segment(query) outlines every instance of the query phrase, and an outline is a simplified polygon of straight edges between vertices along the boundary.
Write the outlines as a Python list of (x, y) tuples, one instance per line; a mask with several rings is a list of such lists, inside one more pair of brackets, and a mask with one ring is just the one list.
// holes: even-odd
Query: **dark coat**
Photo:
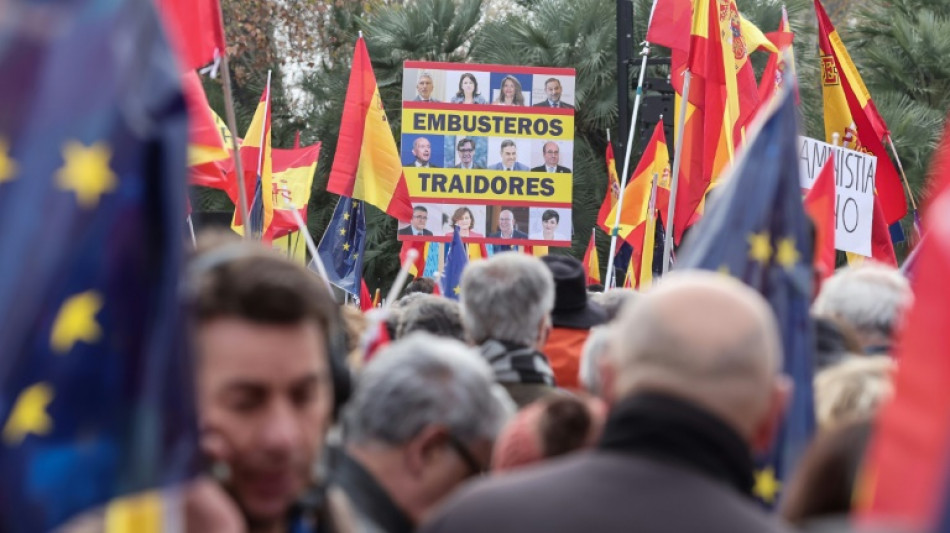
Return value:
[[(689, 429), (678, 426), (673, 434), (660, 427), (670, 410), (662, 411), (645, 425), (650, 427), (634, 437), (611, 435), (610, 419), (600, 448), (471, 485), (456, 494), (431, 522), (421, 529), (421, 533), (519, 533), (523, 532), (568, 533), (782, 533), (791, 531), (771, 517), (740, 487), (751, 485), (751, 459), (741, 457), (749, 453), (737, 436), (722, 435), (719, 428), (711, 427), (712, 436), (699, 434), (715, 424), (687, 414), (680, 419)], [(681, 451), (695, 456), (682, 463), (673, 458)], [(666, 436), (674, 440), (667, 451)], [(684, 440), (675, 442), (681, 434)]]
[[(567, 167), (560, 165), (556, 165), (556, 173), (571, 173), (571, 169)], [(533, 172), (546, 172), (546, 168), (545, 164), (540, 166), (534, 167), (530, 170)]]

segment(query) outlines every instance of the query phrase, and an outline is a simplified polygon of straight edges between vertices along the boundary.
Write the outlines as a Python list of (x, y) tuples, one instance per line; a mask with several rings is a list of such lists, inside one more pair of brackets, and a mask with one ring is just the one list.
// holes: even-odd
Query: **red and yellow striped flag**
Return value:
[[(654, 206), (661, 211), (661, 215), (665, 218), (669, 200), (670, 172), (668, 147), (666, 143), (662, 119), (657, 125), (631, 180), (623, 192), (619, 229), (619, 237), (625, 240), (639, 250), (642, 245), (646, 223), (650, 217), (649, 211), (653, 177), (658, 176), (657, 199)], [(616, 205), (607, 216), (608, 223), (612, 225), (616, 215)], [(610, 227), (601, 227), (609, 233)]]
[(356, 45), (335, 155), (327, 186), (329, 192), (362, 200), (375, 206), (401, 221), (411, 221), (412, 209), (400, 159), (389, 123), (384, 110), (364, 39), (360, 36)]
[(844, 147), (873, 154), (877, 157), (875, 186), (886, 226), (899, 220), (907, 214), (907, 201), (899, 176), (884, 147), (883, 140), (887, 133), (887, 127), (871, 99), (870, 95), (838, 34), (827, 15), (819, 0), (815, 0), (815, 8), (819, 25), (819, 45), (821, 60), (826, 142), (833, 142), (833, 137), (837, 132)]
[(593, 228), (591, 236), (584, 258), (583, 263), (584, 270), (587, 275), (587, 284), (589, 285), (601, 283), (601, 277), (600, 272), (599, 259), (596, 247), (595, 238), (596, 232)]
[[(238, 182), (240, 181), (246, 192), (250, 210), (249, 217), (253, 223), (255, 217), (254, 212), (262, 208), (261, 225), (260, 230), (262, 236), (266, 234), (273, 218), (273, 198), (270, 192), (272, 188), (273, 167), (271, 143), (271, 112), (268, 86), (264, 92), (239, 150), (244, 174), (243, 179), (228, 179), (228, 195), (237, 206), (238, 202)], [(232, 223), (232, 229), (240, 234), (244, 233), (245, 223), (242, 219), (240, 209), (236, 209)], [(259, 181), (261, 194), (255, 198)]]
[(606, 150), (606, 165), (608, 176), (607, 188), (600, 208), (598, 213), (597, 222), (599, 226), (603, 228), (609, 234), (614, 222), (613, 218), (609, 218), (609, 214), (614, 207), (618, 198), (618, 194), (620, 189), (620, 183), (616, 167), (615, 159), (611, 143), (608, 142)]
[(182, 76), (183, 91), (189, 119), (188, 163), (189, 169), (189, 180), (192, 185), (198, 185), (227, 191), (227, 169), (230, 165), (231, 152), (229, 148), (230, 138), (225, 136), (227, 129), (222, 121), (209, 106), (206, 95), (196, 72), (187, 70)]

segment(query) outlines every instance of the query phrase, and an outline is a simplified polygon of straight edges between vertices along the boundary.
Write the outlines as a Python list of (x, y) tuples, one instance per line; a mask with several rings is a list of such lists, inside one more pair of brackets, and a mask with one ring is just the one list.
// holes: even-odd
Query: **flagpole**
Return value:
[(683, 94), (681, 98), (681, 105), (678, 118), (674, 152), (674, 160), (671, 179), (670, 197), (668, 207), (667, 226), (665, 230), (663, 263), (662, 268), (662, 276), (668, 272), (672, 252), (674, 229), (674, 221), (676, 201), (682, 156), (684, 130), (691, 78), (690, 68), (686, 68), (684, 72)]
[[(627, 182), (637, 119), (643, 93), (643, 85), (651, 43), (645, 40), (640, 54), (642, 58), (641, 66), (638, 78), (638, 83), (627, 142), (624, 160), (623, 171), (621, 176), (620, 193), (615, 206), (616, 212), (615, 219), (611, 231), (611, 237), (607, 268), (607, 279), (604, 288), (605, 292), (613, 287), (613, 280), (614, 256), (616, 252), (619, 233), (619, 226), (624, 196), (624, 192)], [(657, 1), (654, 0), (654, 8)]]
[[(914, 212), (916, 213), (918, 209), (913, 193), (911, 189), (899, 156), (893, 143), (892, 136), (888, 133), (886, 136), (889, 146), (895, 159), (906, 189)], [(920, 229), (917, 224), (915, 219), (914, 226), (918, 239), (921, 237)]]
[(319, 273), (324, 280), (332, 295), (332, 288), (326, 268), (320, 257), (316, 246), (304, 220), (297, 209), (291, 204), (289, 199), (284, 198), (285, 206), (291, 213), (297, 225), (299, 232), (304, 236), (306, 245), (311, 257), (311, 263), (315, 264)]
[[(246, 191), (243, 183), (244, 179), (243, 168), (238, 145), (238, 136), (236, 122), (236, 116), (234, 108), (228, 57), (226, 50), (221, 53), (222, 62), (224, 102), (227, 125), (231, 135), (232, 155), (236, 175), (238, 194), (238, 208), (243, 221), (248, 221), (248, 205)], [(219, 16), (223, 18), (220, 3), (218, 3)], [(243, 237), (248, 238), (246, 230)]]
[(191, 214), (189, 214), (186, 219), (190, 234), (191, 239), (194, 247), (197, 249), (196, 235)]
[[(261, 206), (256, 206), (256, 196), (251, 202), (249, 209), (249, 213), (256, 209), (263, 209), (263, 195), (267, 193), (263, 188), (263, 166), (266, 149), (265, 144), (265, 139), (269, 129), (271, 79), (272, 71), (268, 69), (267, 81), (265, 91), (265, 104), (264, 119), (262, 125), (259, 146), (260, 147), (257, 168), (257, 175), (261, 188)], [(248, 234), (251, 227), (249, 219), (243, 221), (244, 233)], [(262, 240), (264, 231), (263, 222), (264, 213), (262, 219), (261, 234), (257, 237)]]
[(383, 306), (387, 309), (401, 292), (408, 278), (410, 268), (418, 257), (418, 252), (415, 248), (411, 248), (407, 251), (405, 259), (401, 265), (400, 270), (388, 294)]

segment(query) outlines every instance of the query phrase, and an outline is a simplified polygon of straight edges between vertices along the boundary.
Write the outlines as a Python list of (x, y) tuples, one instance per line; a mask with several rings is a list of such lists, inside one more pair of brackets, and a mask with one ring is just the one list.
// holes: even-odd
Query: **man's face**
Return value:
[(549, 100), (553, 102), (557, 102), (560, 100), (562, 89), (560, 83), (556, 81), (552, 81), (545, 84), (545, 91)]
[(501, 154), (503, 165), (508, 168), (513, 168), (514, 164), (517, 159), (517, 150), (516, 146), (513, 145), (504, 147), (501, 151)]
[(418, 210), (414, 210), (412, 220), (412, 225), (417, 231), (421, 231), (426, 228), (427, 220), (428, 216), (426, 211)]
[(559, 160), (559, 148), (557, 144), (552, 143), (548, 143), (544, 145), (543, 152), (544, 161), (546, 166), (551, 167), (557, 167)]
[(474, 146), (470, 143), (463, 143), (459, 149), (458, 148), (460, 164), (471, 165), (473, 158), (474, 150)]
[(433, 83), (431, 78), (427, 76), (424, 76), (418, 79), (417, 86), (417, 91), (419, 96), (424, 99), (428, 100), (430, 96), (433, 89)]
[(275, 325), (254, 323), (244, 319), (227, 317), (214, 320), (201, 327), (197, 334), (199, 411), (203, 432), (221, 442), (223, 460), (229, 465), (231, 474), (225, 485), (249, 520), (256, 523), (267, 523), (283, 519), (291, 506), (300, 496), (310, 480), (312, 466), (319, 456), (330, 419), (332, 392), (324, 334), (316, 324), (308, 321), (293, 325)]
[(511, 234), (513, 227), (513, 215), (511, 211), (503, 210), (499, 215), (498, 222), (500, 231), (505, 234)]
[(418, 162), (428, 163), (431, 155), (431, 144), (426, 138), (418, 138), (414, 143), (412, 152)]

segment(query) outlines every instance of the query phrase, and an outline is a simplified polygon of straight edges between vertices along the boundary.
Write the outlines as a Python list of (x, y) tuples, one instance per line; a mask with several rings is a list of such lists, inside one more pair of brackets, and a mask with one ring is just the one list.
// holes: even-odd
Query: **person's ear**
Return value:
[(440, 454), (445, 453), (448, 436), (448, 432), (446, 428), (436, 425), (430, 425), (423, 428), (415, 437), (411, 439), (405, 447), (405, 457), (407, 469), (410, 475), (415, 478), (419, 478), (423, 476), (428, 466), (438, 459)]
[(600, 383), (595, 385), (599, 386), (601, 399), (609, 406), (615, 405), (617, 398), (616, 390), (618, 375), (618, 370), (615, 362), (609, 354), (605, 354), (597, 360), (597, 364)]
[(542, 351), (548, 340), (552, 328), (549, 316), (545, 316), (539, 324), (538, 329), (536, 349)]
[(785, 375), (779, 375), (774, 380), (769, 396), (768, 405), (759, 422), (753, 430), (751, 445), (755, 453), (765, 453), (771, 448), (780, 426), (784, 418), (787, 406), (793, 392), (793, 384)]

